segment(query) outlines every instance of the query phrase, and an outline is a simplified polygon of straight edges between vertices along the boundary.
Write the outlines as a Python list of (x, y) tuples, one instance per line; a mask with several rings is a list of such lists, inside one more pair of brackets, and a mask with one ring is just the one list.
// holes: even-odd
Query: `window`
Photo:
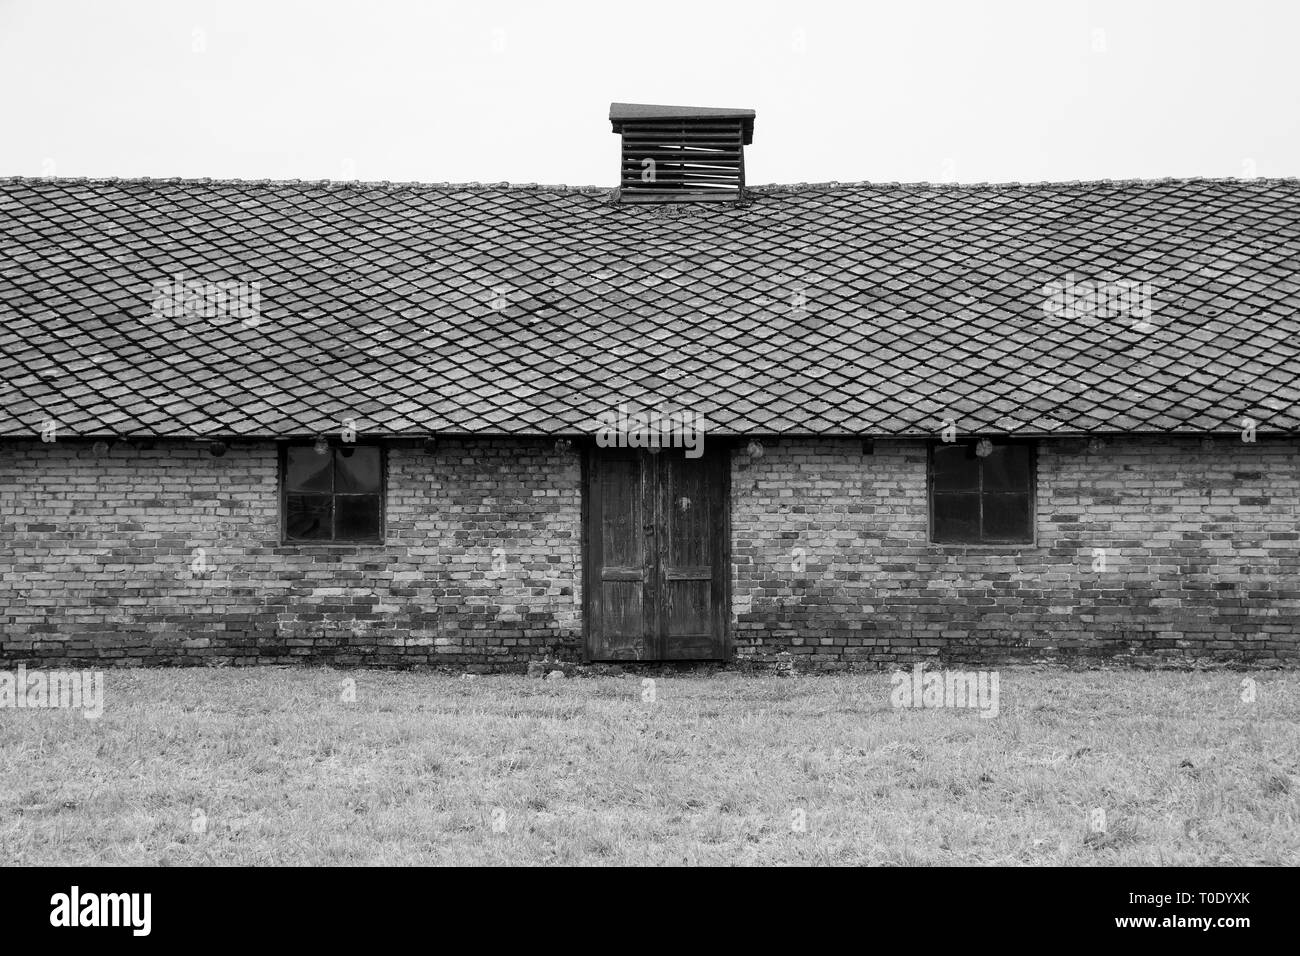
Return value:
[(383, 464), (381, 447), (369, 445), (330, 445), (321, 453), (314, 444), (285, 445), (282, 463), (282, 510), (285, 541), (356, 542), (378, 542), (382, 540)]
[(1003, 543), (1032, 543), (1034, 539), (1033, 462), (1031, 445), (1022, 443), (993, 444), (988, 456), (978, 456), (975, 446), (966, 444), (933, 445), (930, 472), (931, 538), (936, 543), (994, 544)]

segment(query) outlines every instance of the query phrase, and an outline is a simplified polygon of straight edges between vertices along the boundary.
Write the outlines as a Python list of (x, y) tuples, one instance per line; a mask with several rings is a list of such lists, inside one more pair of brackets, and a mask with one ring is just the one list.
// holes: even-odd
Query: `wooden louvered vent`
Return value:
[(613, 103), (609, 114), (613, 129), (622, 137), (619, 199), (624, 202), (656, 202), (735, 201), (741, 198), (745, 180), (743, 147), (752, 141), (754, 111)]

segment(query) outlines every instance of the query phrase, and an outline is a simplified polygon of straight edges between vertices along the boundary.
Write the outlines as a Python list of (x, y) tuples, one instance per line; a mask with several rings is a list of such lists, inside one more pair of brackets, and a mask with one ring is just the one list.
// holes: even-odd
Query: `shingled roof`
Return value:
[[(364, 435), (589, 433), (596, 415), (622, 404), (695, 409), (715, 434), (932, 435), (950, 419), (965, 433), (1024, 434), (1235, 431), (1249, 415), (1262, 433), (1300, 429), (1300, 180), (1201, 180), (1013, 185), (832, 184), (750, 188), (741, 204), (622, 206), (610, 190), (498, 185), (0, 179), (0, 436), (33, 436), (51, 419), (64, 435), (175, 436), (292, 436), (335, 430), (350, 416)], [(152, 289), (178, 275), (187, 280), (259, 282), (261, 308), (256, 320), (170, 316), (153, 309)], [(1144, 321), (1045, 310), (1044, 286), (1068, 279), (1151, 283), (1154, 312)]]

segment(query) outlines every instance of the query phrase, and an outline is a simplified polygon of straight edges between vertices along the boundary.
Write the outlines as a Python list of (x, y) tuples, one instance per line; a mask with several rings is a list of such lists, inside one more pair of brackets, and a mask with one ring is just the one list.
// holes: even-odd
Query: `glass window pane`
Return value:
[(286, 503), (286, 537), (295, 539), (318, 540), (329, 540), (332, 535), (331, 526), (332, 508), (330, 495), (311, 495), (289, 494)]
[(285, 485), (288, 492), (329, 492), (331, 488), (331, 455), (327, 453), (323, 455), (317, 454), (312, 446), (288, 446), (287, 451)]
[(983, 460), (983, 486), (985, 491), (1007, 491), (1028, 492), (1030, 480), (1029, 455), (1030, 449), (1028, 445), (1004, 445), (995, 447), (992, 453)]
[(381, 536), (380, 518), (380, 500), (378, 495), (366, 495), (362, 496), (340, 496), (335, 499), (337, 510), (337, 540), (367, 540), (376, 539)]
[(940, 542), (975, 543), (979, 542), (979, 496), (974, 494), (943, 494), (935, 493), (932, 500), (932, 515), (934, 540)]
[(380, 448), (373, 446), (347, 446), (336, 449), (335, 493), (378, 493), (380, 489)]
[(1030, 512), (1030, 496), (1026, 494), (985, 494), (983, 507), (985, 539), (999, 541), (1017, 541), (1026, 542), (1032, 540), (1032, 516)]
[(966, 444), (935, 447), (933, 460), (934, 474), (934, 490), (939, 491), (976, 490), (978, 486), (979, 460), (969, 454)]

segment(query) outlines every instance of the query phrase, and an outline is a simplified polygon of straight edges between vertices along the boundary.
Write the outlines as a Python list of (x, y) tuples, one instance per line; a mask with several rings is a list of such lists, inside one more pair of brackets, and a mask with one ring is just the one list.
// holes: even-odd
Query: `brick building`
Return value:
[(515, 669), (534, 659), (787, 661), (813, 668), (877, 667), (920, 660), (988, 662), (1111, 658), (1141, 662), (1295, 663), (1300, 650), (1300, 182), (1208, 180), (1010, 185), (834, 184), (752, 188), (743, 181), (752, 112), (615, 106), (610, 115), (622, 145), (620, 187), (0, 179), (0, 660), (31, 662), (443, 664)]

